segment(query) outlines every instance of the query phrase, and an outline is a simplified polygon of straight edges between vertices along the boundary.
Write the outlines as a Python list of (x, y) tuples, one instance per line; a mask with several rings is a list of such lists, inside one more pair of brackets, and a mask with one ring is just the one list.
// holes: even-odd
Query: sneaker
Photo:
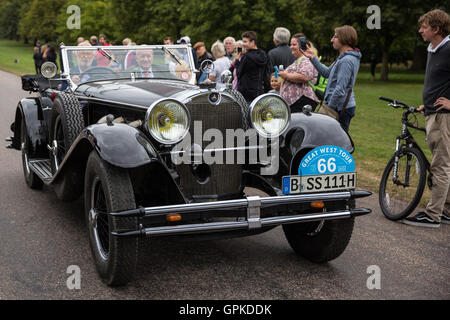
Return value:
[(440, 225), (440, 223), (435, 221), (431, 218), (424, 212), (419, 212), (418, 214), (413, 217), (410, 217), (402, 220), (403, 223), (408, 225), (426, 227), (434, 228), (438, 228)]
[(448, 213), (443, 212), (441, 219), (441, 223), (446, 224), (450, 224), (450, 215), (449, 217)]

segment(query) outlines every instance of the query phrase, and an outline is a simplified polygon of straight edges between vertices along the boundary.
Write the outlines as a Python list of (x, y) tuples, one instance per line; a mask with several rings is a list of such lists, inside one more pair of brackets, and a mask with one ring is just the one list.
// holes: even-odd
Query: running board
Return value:
[(50, 160), (46, 159), (39, 159), (37, 160), (30, 160), (29, 162), (29, 166), (32, 171), (40, 177), (43, 181), (48, 182), (52, 179), (52, 175), (51, 164)]

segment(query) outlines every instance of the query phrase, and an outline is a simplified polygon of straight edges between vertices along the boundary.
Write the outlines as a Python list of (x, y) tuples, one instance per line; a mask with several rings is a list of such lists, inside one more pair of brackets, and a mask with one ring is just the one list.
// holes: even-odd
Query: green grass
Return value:
[[(0, 40), (0, 69), (6, 71), (13, 73), (17, 75), (30, 74), (34, 74), (35, 70), (33, 56), (34, 52), (33, 50), (33, 46), (23, 44), (19, 42), (10, 40)], [(16, 64), (14, 61), (16, 58), (18, 61)]]
[[(356, 115), (351, 122), (350, 133), (355, 143), (356, 149), (354, 155), (358, 167), (359, 181), (359, 186), (367, 188), (374, 191), (378, 190), (379, 182), (385, 166), (393, 154), (395, 146), (395, 138), (400, 134), (402, 110), (389, 108), (386, 103), (378, 99), (379, 96), (394, 98), (413, 106), (421, 105), (424, 76), (424, 73), (411, 73), (403, 66), (394, 65), (389, 75), (389, 82), (378, 81), (380, 72), (377, 67), (377, 80), (371, 82), (368, 65), (362, 65), (358, 77), (355, 92), (357, 106)], [(20, 75), (28, 73), (34, 73), (33, 48), (29, 45), (25, 45), (14, 41), (0, 40), (0, 69)], [(425, 133), (413, 131), (414, 137), (430, 160), (431, 155), (425, 141)], [(424, 126), (424, 116), (418, 115), (419, 125)], [(422, 202), (428, 201), (428, 190)], [(16, 58), (20, 61), (14, 64)]]
[[(372, 83), (370, 73), (362, 66), (354, 91), (357, 105), (356, 114), (350, 125), (350, 133), (355, 143), (355, 149), (354, 156), (358, 167), (359, 179), (359, 186), (368, 188), (374, 191), (378, 191), (379, 183), (384, 169), (387, 163), (392, 156), (395, 149), (395, 140), (401, 131), (402, 110), (389, 107), (386, 102), (379, 100), (379, 96), (394, 98), (412, 106), (419, 106), (422, 102), (422, 95), (424, 74), (417, 74), (406, 72), (402, 70), (395, 70), (390, 75), (390, 81), (384, 82), (376, 79)], [(431, 154), (425, 142), (425, 133), (410, 129), (413, 135), (429, 160), (431, 160)], [(426, 121), (422, 115), (417, 115), (420, 126), (424, 127)], [(425, 205), (429, 198), (429, 192), (428, 188), (421, 203)]]

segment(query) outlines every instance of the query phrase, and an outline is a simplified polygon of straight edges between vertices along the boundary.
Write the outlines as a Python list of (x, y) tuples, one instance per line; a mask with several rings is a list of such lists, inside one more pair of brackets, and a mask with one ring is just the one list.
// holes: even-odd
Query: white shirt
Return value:
[(437, 45), (436, 48), (433, 49), (432, 46), (431, 42), (428, 47), (428, 52), (434, 53), (442, 46), (449, 41), (450, 41), (450, 36), (448, 36), (444, 38), (440, 43), (440, 44)]
[(223, 57), (218, 59), (213, 62), (214, 66), (214, 70), (210, 73), (210, 75), (215, 77), (216, 87), (218, 90), (226, 86), (223, 82), (222, 84), (221, 76), (222, 72), (229, 69), (231, 64), (230, 60), (226, 57), (225, 56)]

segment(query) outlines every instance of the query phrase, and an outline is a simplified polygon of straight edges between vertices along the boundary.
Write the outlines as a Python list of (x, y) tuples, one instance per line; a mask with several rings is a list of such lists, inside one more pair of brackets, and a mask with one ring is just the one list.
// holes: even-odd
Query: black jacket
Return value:
[(283, 65), (284, 69), (285, 69), (293, 63), (296, 59), (292, 54), (290, 47), (286, 44), (282, 44), (271, 50), (270, 50), (268, 54), (269, 58), (269, 70), (270, 74), (274, 72), (274, 66), (278, 66)]
[(237, 69), (238, 85), (238, 90), (244, 97), (247, 101), (251, 101), (260, 95), (264, 93), (264, 84), (266, 75), (266, 71), (268, 59), (266, 53), (260, 49), (253, 49), (247, 51), (242, 57), (240, 61), (236, 60), (235, 67)]

